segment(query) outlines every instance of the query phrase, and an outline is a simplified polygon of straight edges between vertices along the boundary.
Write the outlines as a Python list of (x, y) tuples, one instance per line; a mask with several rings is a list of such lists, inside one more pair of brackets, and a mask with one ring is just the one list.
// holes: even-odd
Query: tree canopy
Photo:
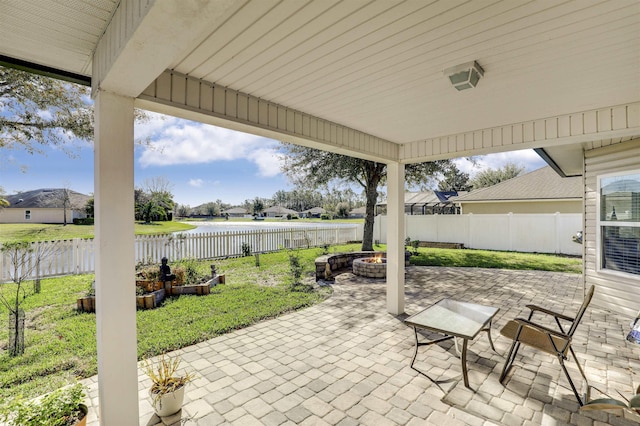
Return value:
[[(366, 199), (365, 210), (366, 209), (362, 250), (373, 250), (373, 231), (375, 208), (378, 198), (378, 186), (386, 182), (387, 170), (386, 164), (356, 158), (343, 155), (282, 142), (282, 150), (285, 160), (282, 169), (286, 176), (299, 187), (313, 188), (327, 185), (333, 182), (340, 182), (360, 185), (364, 190)], [(411, 185), (421, 185), (433, 180), (438, 173), (442, 173), (450, 167), (452, 162), (448, 160), (410, 164), (405, 166), (405, 181)]]
[[(44, 152), (43, 148), (48, 145), (55, 145), (71, 156), (70, 143), (77, 141), (92, 141), (94, 132), (93, 113), (93, 105), (88, 87), (24, 71), (0, 66), (0, 149), (22, 149), (31, 154)], [(149, 119), (143, 111), (135, 110), (136, 122), (143, 122)]]
[(510, 162), (505, 164), (502, 168), (492, 169), (486, 169), (476, 174), (470, 182), (474, 189), (492, 186), (503, 181), (519, 176), (524, 171), (524, 167), (518, 166)]
[(467, 191), (471, 190), (472, 186), (469, 182), (469, 174), (459, 170), (455, 163), (452, 163), (449, 169), (443, 173), (443, 178), (439, 181), (438, 186), (438, 190), (443, 191)]
[(91, 140), (93, 136), (93, 110), (89, 96), (89, 88), (82, 86), (27, 72), (0, 66), (0, 144), (0, 148), (24, 148), (28, 153), (42, 152), (42, 147), (49, 144), (61, 146), (75, 139)]

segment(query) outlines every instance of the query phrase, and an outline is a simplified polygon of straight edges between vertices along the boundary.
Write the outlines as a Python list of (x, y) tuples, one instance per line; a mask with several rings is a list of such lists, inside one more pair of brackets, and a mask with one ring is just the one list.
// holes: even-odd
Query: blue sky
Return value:
[[(135, 152), (135, 186), (141, 186), (146, 179), (165, 177), (173, 186), (172, 191), (176, 202), (193, 206), (218, 199), (234, 205), (255, 197), (269, 198), (278, 190), (291, 190), (292, 186), (280, 171), (281, 160), (277, 153), (278, 142), (270, 139), (153, 113), (149, 113), (151, 119), (147, 123), (136, 125), (135, 134), (137, 138), (150, 140), (149, 146), (137, 145)], [(91, 145), (80, 143), (71, 148), (72, 158), (57, 147), (46, 147), (44, 154), (32, 154), (16, 149), (0, 151), (0, 184), (8, 194), (45, 187), (67, 187), (85, 194), (93, 193), (93, 150)], [(459, 168), (472, 176), (484, 168), (498, 168), (510, 161), (530, 172), (547, 164), (530, 149), (516, 152), (489, 155), (480, 157), (476, 166), (463, 159), (457, 160)]]

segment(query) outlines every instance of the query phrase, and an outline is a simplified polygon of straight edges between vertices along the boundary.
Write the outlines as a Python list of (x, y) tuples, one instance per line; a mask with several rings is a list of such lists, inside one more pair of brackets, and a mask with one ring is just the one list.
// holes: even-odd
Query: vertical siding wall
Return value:
[(584, 238), (585, 250), (585, 284), (587, 289), (590, 285), (597, 285), (593, 303), (628, 316), (633, 319), (640, 308), (640, 277), (629, 274), (598, 271), (598, 249), (596, 240), (597, 224), (597, 200), (598, 194), (597, 179), (599, 175), (636, 170), (640, 170), (640, 138), (604, 148), (590, 150), (585, 152), (585, 234)]
[[(519, 214), (443, 215), (405, 216), (405, 236), (413, 240), (436, 242), (463, 243), (466, 248), (527, 252), (552, 253), (575, 255), (582, 255), (582, 245), (572, 242), (572, 236), (582, 229), (582, 214)], [(374, 228), (374, 239), (386, 242), (386, 216), (377, 216)]]

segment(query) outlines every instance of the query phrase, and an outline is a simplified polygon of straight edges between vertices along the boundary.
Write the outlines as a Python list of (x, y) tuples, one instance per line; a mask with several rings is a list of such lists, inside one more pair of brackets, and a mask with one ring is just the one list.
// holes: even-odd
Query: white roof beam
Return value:
[(208, 36), (211, 30), (246, 2), (238, 0), (210, 0), (205, 2), (192, 0), (174, 1), (139, 0), (122, 0), (116, 9), (108, 26), (98, 43), (93, 58), (92, 86), (94, 93), (99, 89), (116, 93), (125, 96), (136, 97), (159, 75), (183, 55), (185, 50), (197, 45)]

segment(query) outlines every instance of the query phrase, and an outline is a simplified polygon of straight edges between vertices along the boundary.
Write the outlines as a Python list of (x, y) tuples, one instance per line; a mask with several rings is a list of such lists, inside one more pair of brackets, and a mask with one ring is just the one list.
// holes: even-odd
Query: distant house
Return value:
[(223, 211), (220, 213), (224, 216), (227, 215), (230, 217), (243, 217), (249, 213), (246, 209), (239, 207), (234, 207), (236, 208), (231, 208)]
[(323, 213), (327, 213), (325, 209), (321, 207), (313, 207), (313, 208), (303, 211), (300, 213), (302, 218), (319, 218)]
[(65, 198), (66, 200), (66, 223), (72, 223), (75, 218), (85, 218), (86, 214), (84, 210), (88, 200), (92, 197), (75, 191), (61, 188), (44, 188), (20, 193), (5, 197), (10, 205), (0, 211), (0, 223), (64, 223), (65, 219)]
[(551, 167), (547, 166), (529, 173), (504, 181), (490, 187), (482, 188), (451, 199), (460, 206), (461, 214), (493, 214), (518, 213), (522, 214), (543, 213), (582, 213), (583, 179), (579, 176), (562, 178)]
[(273, 206), (264, 210), (263, 212), (266, 217), (285, 217), (288, 215), (297, 216), (299, 212), (280, 206)]
[(360, 207), (352, 209), (349, 213), (349, 217), (352, 218), (364, 218), (366, 214), (366, 207), (362, 206), (364, 207)]
[[(445, 214), (459, 214), (459, 210), (455, 203), (451, 202), (450, 199), (451, 198), (467, 192), (445, 191), (423, 191), (421, 192), (406, 192), (404, 201), (405, 207), (405, 214), (410, 215)], [(386, 210), (387, 201), (376, 204), (376, 214)]]

